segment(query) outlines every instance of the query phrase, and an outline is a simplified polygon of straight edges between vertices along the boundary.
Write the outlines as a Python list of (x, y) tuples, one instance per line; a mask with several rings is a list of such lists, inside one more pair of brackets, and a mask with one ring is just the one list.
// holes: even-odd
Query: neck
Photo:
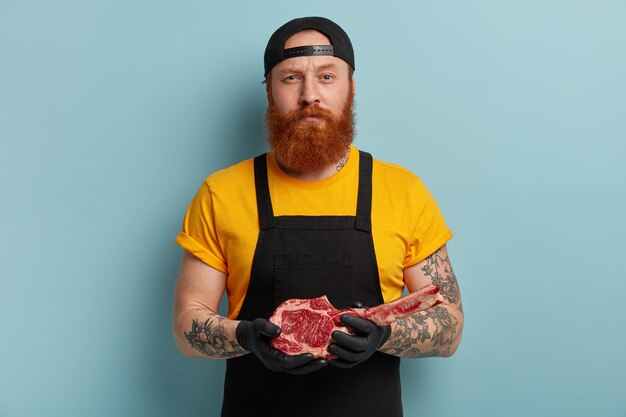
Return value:
[(288, 175), (299, 180), (308, 181), (319, 181), (330, 177), (340, 171), (345, 165), (349, 157), (350, 152), (350, 148), (348, 148), (343, 158), (336, 162), (318, 170), (305, 172), (298, 171), (286, 166), (276, 154), (276, 159), (277, 163), (282, 170)]

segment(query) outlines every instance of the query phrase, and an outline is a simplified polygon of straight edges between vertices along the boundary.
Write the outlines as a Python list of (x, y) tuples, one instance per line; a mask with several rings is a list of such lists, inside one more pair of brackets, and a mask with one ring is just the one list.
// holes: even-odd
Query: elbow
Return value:
[(187, 356), (186, 350), (184, 344), (184, 342), (181, 337), (179, 333), (178, 333), (175, 328), (172, 335), (177, 348), (183, 355)]
[(455, 354), (459, 347), (462, 337), (463, 328), (464, 324), (464, 320), (463, 313), (456, 311), (450, 315), (456, 319), (456, 322), (453, 327), (454, 329), (454, 337), (451, 341), (448, 347), (444, 352), (443, 357), (450, 357)]
[(177, 320), (173, 320), (172, 327), (172, 335), (177, 348), (183, 355), (187, 357), (192, 357), (191, 353), (189, 349), (189, 344), (183, 328), (177, 324)]
[(447, 358), (453, 356), (456, 352), (457, 351), (460, 344), (461, 338), (460, 334), (459, 336), (449, 347), (444, 353), (442, 356)]
[(178, 334), (174, 333), (173, 336), (176, 345), (178, 349), (184, 356), (189, 357), (190, 355), (187, 348), (186, 347), (184, 342)]
[(191, 358), (195, 358), (199, 357), (198, 353), (193, 349), (183, 332), (182, 336), (175, 332), (173, 336), (175, 343), (177, 347), (180, 352), (185, 357)]

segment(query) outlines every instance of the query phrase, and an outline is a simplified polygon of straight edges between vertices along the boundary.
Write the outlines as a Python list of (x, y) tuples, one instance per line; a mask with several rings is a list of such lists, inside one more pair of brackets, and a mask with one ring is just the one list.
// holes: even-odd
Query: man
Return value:
[[(176, 241), (185, 249), (175, 294), (174, 331), (177, 345), (185, 355), (202, 358), (227, 359), (222, 416), (402, 416), (399, 369), (400, 357), (451, 356), (461, 339), (463, 316), (459, 288), (444, 244), (452, 237), (435, 202), (418, 177), (400, 167), (379, 161), (353, 147), (354, 50), (346, 33), (332, 21), (317, 17), (294, 19), (278, 29), (269, 40), (264, 57), (268, 101), (267, 122), (271, 152), (212, 174), (206, 179), (190, 205)], [(341, 319), (353, 333), (335, 331), (328, 351), (337, 357), (328, 361), (308, 354), (289, 356), (269, 346), (269, 341), (281, 331), (267, 320), (277, 305), (290, 298), (311, 298), (326, 294), (334, 306), (342, 309), (360, 303), (368, 307), (399, 298), (405, 285), (411, 293), (428, 284), (440, 285), (444, 303), (399, 320), (389, 326), (378, 326), (370, 321), (344, 314)], [(228, 317), (221, 317), (216, 311), (226, 289), (229, 303)]]

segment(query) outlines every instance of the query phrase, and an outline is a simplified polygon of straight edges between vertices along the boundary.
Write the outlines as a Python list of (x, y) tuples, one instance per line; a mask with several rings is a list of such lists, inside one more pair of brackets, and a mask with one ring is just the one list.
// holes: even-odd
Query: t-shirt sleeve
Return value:
[(416, 186), (416, 192), (417, 206), (416, 211), (419, 212), (414, 230), (410, 240), (409, 247), (404, 262), (404, 267), (408, 267), (417, 264), (432, 254), (447, 242), (454, 235), (447, 226), (438, 205), (430, 192), (419, 177)]
[(215, 224), (214, 210), (212, 194), (209, 184), (205, 181), (200, 188), (191, 202), (183, 220), (182, 229), (175, 239), (176, 243), (193, 254), (207, 264), (212, 267), (222, 272), (227, 273), (227, 264), (223, 249), (220, 244)]

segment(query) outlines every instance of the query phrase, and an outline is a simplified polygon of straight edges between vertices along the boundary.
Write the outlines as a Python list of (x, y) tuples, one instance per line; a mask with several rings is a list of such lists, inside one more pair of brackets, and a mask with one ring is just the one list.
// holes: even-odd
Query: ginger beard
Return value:
[[(337, 163), (345, 157), (354, 136), (354, 115), (353, 110), (354, 92), (350, 90), (342, 112), (338, 117), (332, 111), (320, 108), (316, 103), (285, 114), (280, 113), (271, 100), (266, 115), (266, 123), (268, 128), (269, 142), (279, 160), (289, 168), (302, 173), (317, 171)], [(318, 117), (318, 121), (306, 121), (305, 117)]]

